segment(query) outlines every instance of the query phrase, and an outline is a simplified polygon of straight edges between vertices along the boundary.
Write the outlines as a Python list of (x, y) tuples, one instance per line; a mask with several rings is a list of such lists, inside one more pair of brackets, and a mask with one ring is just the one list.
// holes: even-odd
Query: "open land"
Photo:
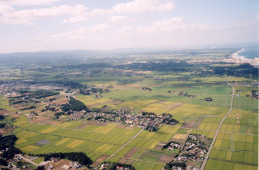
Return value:
[[(107, 58), (94, 58), (84, 61), (87, 63), (59, 64), (46, 65), (37, 63), (2, 65), (0, 71), (0, 114), (6, 118), (0, 122), (8, 125), (0, 130), (5, 135), (14, 134), (18, 139), (15, 143), (15, 147), (20, 149), (24, 155), (35, 155), (53, 153), (60, 153), (83, 152), (94, 162), (90, 165), (94, 168), (100, 167), (104, 161), (115, 162), (131, 165), (137, 169), (155, 169), (181, 167), (185, 168), (224, 169), (258, 169), (258, 70), (249, 64), (226, 63), (221, 61), (229, 58), (238, 49), (209, 49), (200, 51), (178, 51), (172, 54), (132, 54), (127, 57)], [(79, 110), (73, 109), (71, 100), (80, 101), (85, 107)], [(44, 161), (42, 157), (38, 157), (34, 162), (38, 164)], [(168, 144), (168, 148), (162, 149)]]

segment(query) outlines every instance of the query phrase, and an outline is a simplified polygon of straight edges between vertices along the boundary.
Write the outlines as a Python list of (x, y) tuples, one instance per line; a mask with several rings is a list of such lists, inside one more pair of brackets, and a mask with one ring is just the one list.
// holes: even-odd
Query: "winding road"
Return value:
[(228, 85), (232, 87), (232, 91), (231, 100), (229, 111), (227, 113), (223, 118), (220, 123), (215, 134), (209, 149), (206, 155), (202, 165), (201, 168), (201, 170), (204, 170), (206, 164), (211, 151), (216, 140), (217, 136), (224, 121), (231, 112), (232, 110), (233, 105), (234, 91), (234, 86), (227, 82)]

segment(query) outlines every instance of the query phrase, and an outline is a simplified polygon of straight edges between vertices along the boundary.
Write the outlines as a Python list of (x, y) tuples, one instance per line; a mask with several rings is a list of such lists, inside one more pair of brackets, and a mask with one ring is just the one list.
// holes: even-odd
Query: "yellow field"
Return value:
[(28, 141), (24, 138), (19, 138), (16, 142), (16, 144), (19, 144), (27, 142)]
[(86, 105), (86, 106), (98, 104), (101, 105), (103, 105), (108, 102), (112, 102), (113, 101), (112, 99), (104, 98), (98, 98), (98, 99), (94, 97), (91, 96), (79, 95), (75, 97)]
[(84, 140), (79, 140), (77, 139), (75, 140), (67, 145), (65, 145), (69, 148), (74, 148), (78, 146), (84, 142)]
[(65, 123), (58, 124), (57, 127), (61, 127), (65, 128), (71, 125), (71, 123), (69, 122), (63, 122)]
[(95, 152), (100, 152), (105, 153), (107, 151), (111, 148), (112, 148), (112, 145), (106, 144), (104, 144), (102, 145), (95, 150)]
[(118, 126), (117, 124), (109, 124), (105, 126), (108, 127), (114, 128)]
[(226, 160), (227, 160), (231, 161), (232, 153), (232, 151), (228, 151), (226, 158)]
[(37, 133), (24, 130), (24, 131), (21, 132), (16, 135), (18, 138), (27, 138), (32, 137), (36, 135), (37, 135)]
[(220, 147), (222, 143), (222, 140), (216, 140), (216, 141), (213, 147), (217, 148), (221, 148)]
[(50, 127), (42, 131), (40, 132), (42, 133), (49, 133), (57, 129), (59, 129), (54, 127)]
[(71, 139), (72, 138), (65, 138), (56, 143), (56, 146), (58, 146), (62, 144)]
[(96, 132), (106, 134), (107, 133), (113, 129), (112, 127), (102, 126), (101, 126), (97, 128), (93, 131)]
[(181, 125), (174, 125), (173, 127), (171, 126), (165, 125), (159, 129), (158, 132), (160, 132), (164, 133), (173, 134), (177, 131), (180, 126)]
[(208, 77), (210, 78), (206, 77), (203, 78), (201, 77), (197, 78), (193, 78), (193, 80), (200, 80), (208, 82), (215, 82), (230, 81), (243, 81), (248, 80), (250, 79), (239, 77)]
[(28, 151), (33, 151), (39, 148), (38, 146), (31, 145), (27, 145), (29, 146), (26, 146), (22, 148), (21, 149), (21, 150)]
[(147, 148), (149, 149), (153, 149), (159, 142), (160, 141), (155, 141)]

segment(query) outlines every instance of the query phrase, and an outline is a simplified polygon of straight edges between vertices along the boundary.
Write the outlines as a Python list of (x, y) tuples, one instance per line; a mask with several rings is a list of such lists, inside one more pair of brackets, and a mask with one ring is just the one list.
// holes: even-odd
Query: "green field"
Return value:
[[(214, 138), (220, 123), (229, 110), (231, 102), (232, 87), (228, 83), (235, 86), (233, 105), (233, 109), (222, 125), (205, 167), (206, 170), (234, 169), (253, 170), (258, 168), (258, 100), (251, 97), (251, 90), (257, 90), (258, 86), (246, 85), (256, 83), (254, 75), (242, 75), (214, 74), (216, 66), (238, 68), (235, 64), (209, 63), (199, 63), (191, 65), (191, 61), (199, 59), (208, 59), (226, 58), (222, 55), (232, 54), (233, 49), (222, 49), (218, 50), (208, 49), (206, 53), (189, 54), (185, 56), (184, 54), (142, 55), (133, 55), (128, 58), (96, 58), (81, 65), (63, 64), (55, 64), (48, 66), (33, 64), (29, 65), (25, 68), (19, 64), (9, 67), (0, 67), (1, 74), (0, 81), (20, 82), (18, 80), (27, 80), (32, 84), (40, 84), (40, 88), (45, 83), (52, 85), (56, 83), (62, 86), (61, 90), (52, 90), (61, 93), (54, 96), (36, 99), (16, 104), (9, 105), (8, 89), (4, 95), (0, 95), (0, 115), (7, 115), (6, 123), (15, 127), (7, 134), (15, 134), (18, 139), (14, 145), (25, 154), (40, 154), (66, 152), (83, 152), (94, 161), (95, 168), (103, 161), (119, 162), (132, 165), (138, 170), (161, 169), (177, 155), (180, 151), (161, 150), (162, 146), (171, 141), (175, 141), (184, 144), (189, 134), (195, 134), (204, 135), (209, 138)], [(74, 120), (70, 119), (74, 111), (60, 117), (53, 114), (63, 112), (61, 107), (57, 111), (43, 110), (52, 105), (59, 106), (67, 102), (70, 95), (83, 103), (91, 110), (103, 108), (109, 108), (109, 110), (127, 108), (129, 113), (138, 114), (145, 112), (151, 112), (161, 116), (164, 113), (170, 113), (179, 123), (172, 125), (167, 125), (160, 123), (156, 132), (147, 131), (136, 125), (132, 126), (120, 121), (118, 116), (113, 122), (109, 120), (88, 120), (84, 116)], [(83, 95), (82, 90), (95, 88), (109, 91), (98, 94)], [(34, 109), (21, 110), (26, 106), (35, 106)], [(40, 157), (33, 161), (39, 164), (44, 158)], [(187, 96), (181, 96), (179, 92), (187, 92)], [(173, 69), (179, 65), (183, 65), (180, 70)], [(104, 66), (97, 65), (104, 62), (108, 64)], [(144, 87), (152, 89), (150, 91), (141, 89)], [(212, 98), (212, 101), (206, 101), (205, 98)], [(126, 65), (134, 60), (133, 65)], [(174, 63), (170, 60), (178, 58)], [(168, 69), (164, 70), (163, 65)], [(202, 163), (198, 162), (197, 167)], [(54, 98), (52, 102), (48, 100)], [(34, 112), (36, 116), (32, 116)]]

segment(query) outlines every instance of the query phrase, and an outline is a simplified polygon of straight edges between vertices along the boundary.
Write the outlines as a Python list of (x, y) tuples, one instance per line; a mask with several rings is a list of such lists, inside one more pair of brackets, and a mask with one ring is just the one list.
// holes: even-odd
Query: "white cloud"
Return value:
[(112, 11), (104, 9), (95, 9), (87, 14), (89, 14), (89, 16), (94, 17), (106, 17), (112, 14)]
[(2, 4), (14, 6), (32, 6), (51, 4), (59, 1), (61, 0), (0, 0), (0, 4)]
[(66, 15), (70, 15), (71, 16), (63, 20), (64, 23), (74, 23), (83, 22), (90, 18), (100, 17), (104, 17), (109, 18), (108, 22), (115, 23), (129, 21), (131, 17), (125, 16), (125, 14), (129, 15), (150, 12), (158, 12), (169, 11), (173, 10), (174, 6), (173, 2), (170, 0), (135, 0), (125, 3), (119, 3), (115, 5), (110, 9), (94, 9), (91, 11), (87, 11), (87, 8), (83, 5), (66, 5), (56, 6), (48, 8), (35, 8), (23, 10), (18, 10), (13, 6), (25, 6), (40, 5), (49, 4), (57, 2), (62, 0), (0, 0), (0, 24), (33, 24), (33, 21), (41, 19)]
[(257, 19), (258, 22), (259, 20), (259, 14), (258, 14), (256, 16), (255, 14), (255, 18)]
[(126, 22), (131, 20), (131, 18), (127, 16), (111, 16), (109, 20), (109, 22), (113, 23)]
[(123, 26), (117, 33), (121, 36), (125, 35), (130, 36), (136, 36), (140, 37), (144, 36), (144, 37), (148, 36), (152, 37), (157, 36), (157, 37), (161, 36), (166, 37), (171, 35), (182, 34), (196, 33), (210, 31), (214, 31), (215, 27), (211, 25), (201, 24), (194, 24), (186, 22), (182, 17), (173, 17), (167, 20), (155, 21), (149, 25), (141, 26), (142, 25), (131, 27)]
[(68, 23), (76, 23), (83, 22), (87, 20), (87, 17), (83, 16), (79, 16), (81, 15), (73, 17), (72, 17), (68, 19), (64, 19), (63, 22)]
[[(86, 38), (86, 36), (91, 34), (98, 33), (99, 33), (108, 29), (109, 27), (108, 25), (100, 24), (99, 25), (95, 25), (91, 27), (88, 28), (82, 27), (74, 31), (69, 32), (65, 33), (51, 35), (50, 38), (63, 38), (78, 39), (82, 39)], [(37, 38), (39, 39), (43, 39), (45, 38), (39, 37)]]
[(174, 3), (170, 0), (135, 0), (130, 2), (118, 4), (113, 7), (112, 10), (113, 12), (118, 13), (135, 14), (147, 12), (155, 12), (168, 11), (172, 11), (174, 7)]
[[(32, 20), (38, 20), (40, 19), (54, 17), (66, 15), (75, 16), (80, 16), (86, 12), (87, 8), (83, 5), (78, 4), (74, 6), (64, 5), (48, 8), (35, 9), (23, 10), (16, 10), (13, 8), (9, 6), (4, 5), (0, 5), (0, 23), (5, 24), (33, 24)], [(77, 19), (73, 19), (69, 18), (74, 21)]]
[(161, 12), (172, 11), (174, 8), (174, 3), (170, 0), (135, 0), (125, 3), (119, 3), (115, 5), (110, 9), (95, 9), (88, 14), (92, 17), (105, 17), (114, 15), (115, 16), (113, 20), (112, 18), (110, 21), (119, 19), (119, 17), (116, 18), (116, 15), (125, 14), (130, 15), (142, 13)]

